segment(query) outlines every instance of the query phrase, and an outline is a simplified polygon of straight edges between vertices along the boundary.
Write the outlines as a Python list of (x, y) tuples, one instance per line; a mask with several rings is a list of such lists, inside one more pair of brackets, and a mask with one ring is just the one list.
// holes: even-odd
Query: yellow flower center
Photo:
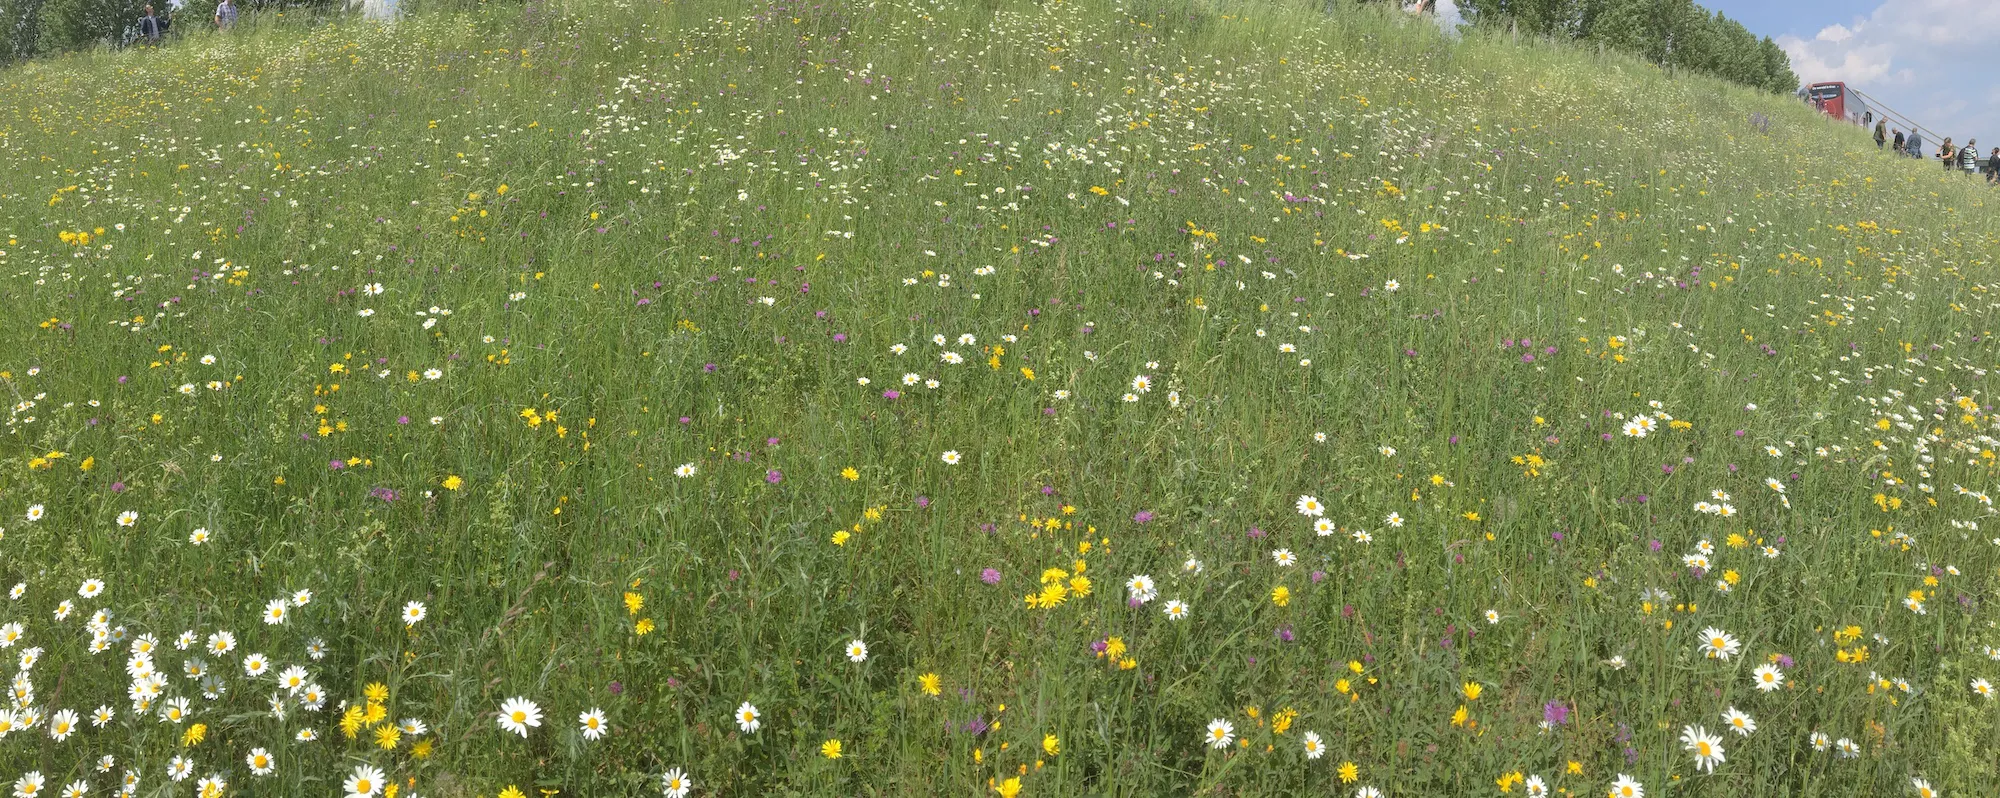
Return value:
[(523, 712), (517, 711), (511, 714), (512, 720), (517, 723), (524, 723), (526, 719), (526, 714)]

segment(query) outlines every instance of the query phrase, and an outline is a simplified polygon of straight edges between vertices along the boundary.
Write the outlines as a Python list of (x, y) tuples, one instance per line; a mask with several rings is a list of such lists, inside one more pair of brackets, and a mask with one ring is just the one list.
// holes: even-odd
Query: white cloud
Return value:
[(1997, 93), (1988, 77), (2000, 73), (2000, 48), (1994, 48), (1994, 32), (2000, 29), (2000, 3), (1959, 0), (1887, 0), (1873, 12), (1849, 25), (1828, 25), (1809, 40), (1788, 34), (1775, 40), (1791, 57), (1793, 69), (1804, 82), (1842, 81), (1865, 92), (1934, 132), (1927, 139), (1951, 135), (1960, 141), (1986, 131), (1990, 140), (2000, 140), (2000, 107), (1993, 102)]

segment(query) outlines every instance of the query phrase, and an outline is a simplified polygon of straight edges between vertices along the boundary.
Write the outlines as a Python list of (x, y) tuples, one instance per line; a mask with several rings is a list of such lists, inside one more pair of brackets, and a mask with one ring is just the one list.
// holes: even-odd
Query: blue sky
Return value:
[(1772, 37), (1790, 55), (1795, 73), (1805, 82), (1837, 80), (1859, 88), (1939, 135), (1954, 137), (1961, 145), (1969, 135), (1982, 138), (1982, 151), (2000, 144), (2000, 3), (1993, 0), (1696, 0), (1704, 6), (1738, 20), (1757, 35)]

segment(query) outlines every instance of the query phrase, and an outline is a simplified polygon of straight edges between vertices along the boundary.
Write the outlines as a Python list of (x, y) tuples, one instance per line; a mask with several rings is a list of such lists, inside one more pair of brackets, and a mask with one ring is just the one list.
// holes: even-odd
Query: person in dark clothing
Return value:
[(1908, 136), (1906, 142), (1907, 148), (1905, 152), (1909, 157), (1916, 158), (1921, 158), (1923, 150), (1923, 140), (1920, 133), (1913, 130)]
[(2000, 183), (2000, 147), (1994, 147), (1984, 167), (1988, 184)]
[(1904, 152), (1906, 139), (1905, 135), (1899, 128), (1893, 132), (1893, 142), (1892, 147), (1893, 151), (1900, 154)]
[(1947, 136), (1937, 152), (1935, 157), (1939, 159), (1945, 169), (1949, 171), (1957, 166), (1955, 160), (1958, 151), (1953, 145), (1953, 140)]
[(143, 8), (144, 15), (139, 23), (139, 32), (147, 46), (157, 46), (161, 40), (162, 28), (160, 20), (155, 16), (152, 6), (146, 4)]
[(1887, 133), (1886, 120), (1876, 122), (1873, 133), (1873, 138), (1879, 149), (1885, 148), (1887, 140)]

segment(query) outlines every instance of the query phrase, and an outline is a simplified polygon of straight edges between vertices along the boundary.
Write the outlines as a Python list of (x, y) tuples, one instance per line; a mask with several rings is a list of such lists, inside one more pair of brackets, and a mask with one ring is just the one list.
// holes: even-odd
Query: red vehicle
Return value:
[(1874, 115), (1862, 100), (1854, 96), (1842, 82), (1822, 82), (1808, 85), (1805, 90), (1806, 100), (1831, 117), (1861, 124), (1872, 124)]

